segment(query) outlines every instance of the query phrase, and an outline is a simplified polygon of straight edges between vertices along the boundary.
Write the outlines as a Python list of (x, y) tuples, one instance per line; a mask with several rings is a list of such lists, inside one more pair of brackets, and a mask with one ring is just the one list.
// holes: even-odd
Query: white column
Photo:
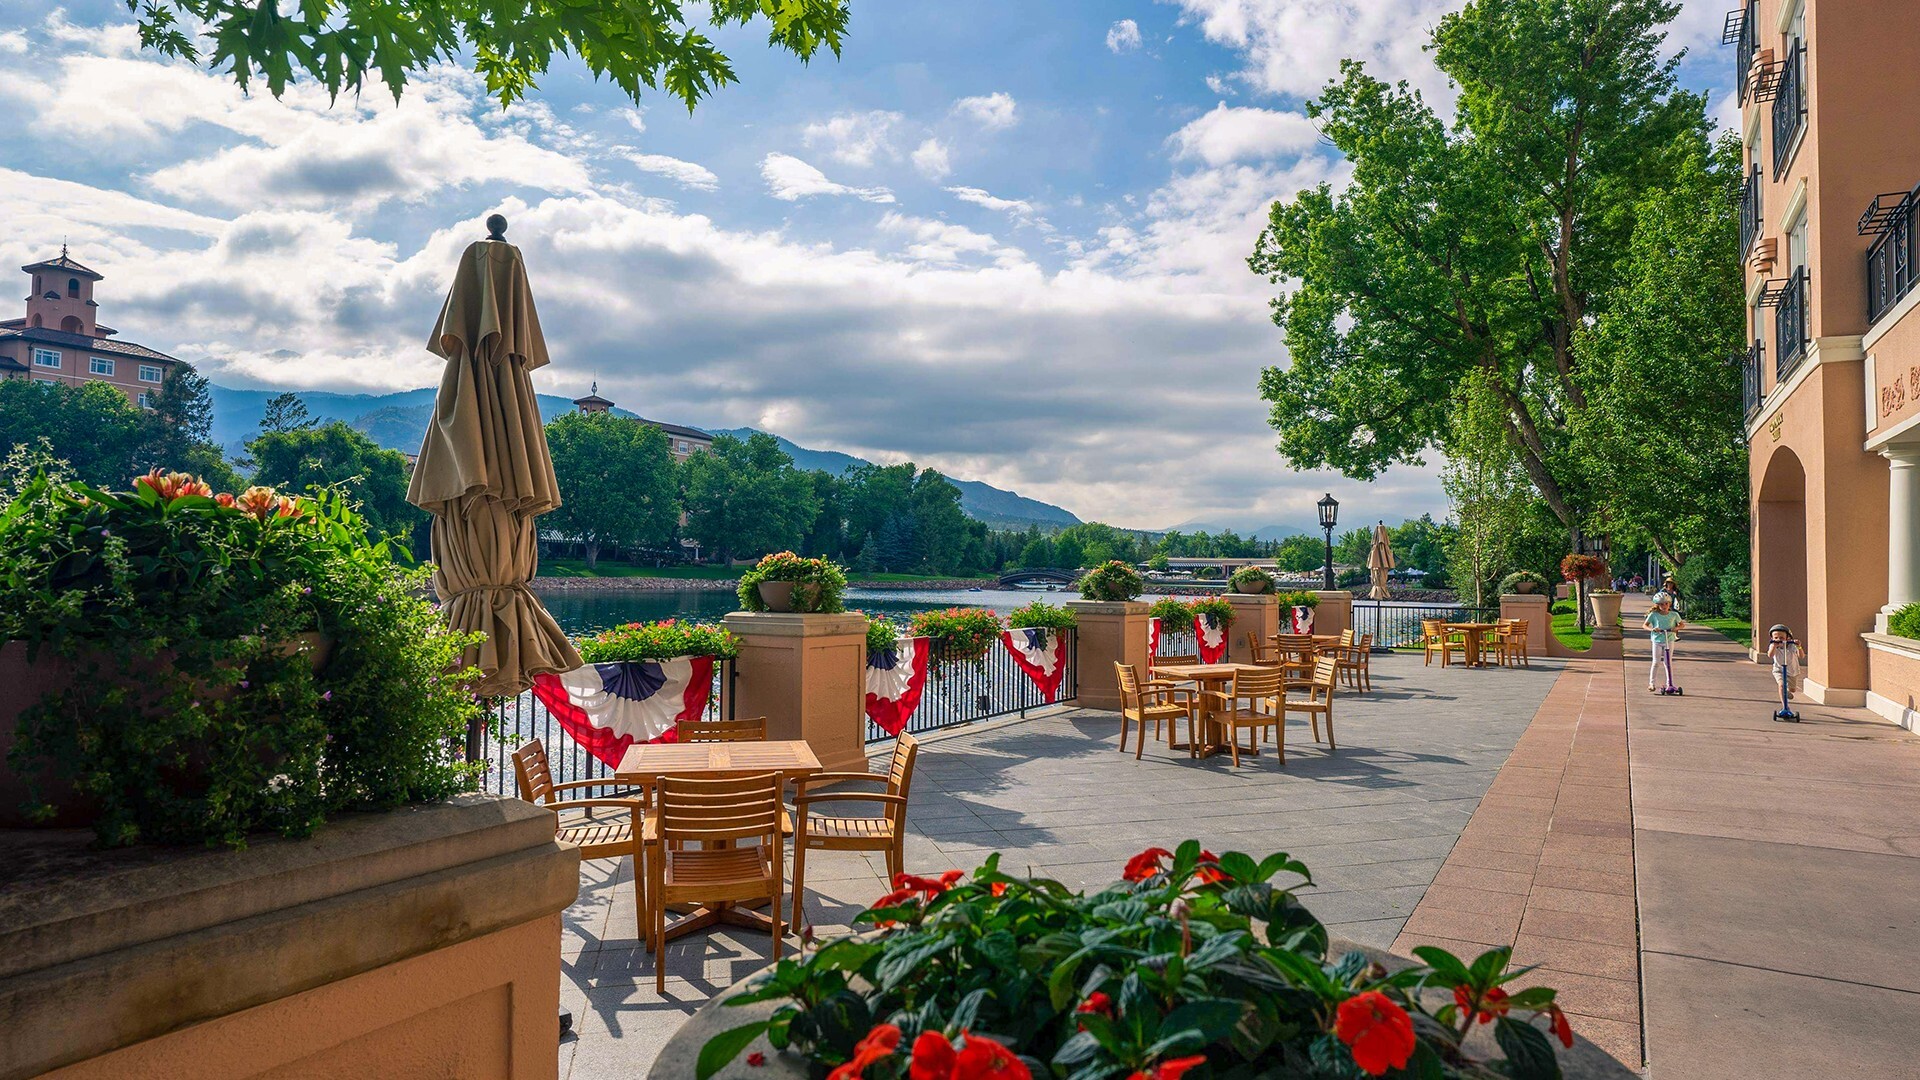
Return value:
[(1899, 608), (1920, 599), (1920, 445), (1884, 447), (1880, 452), (1889, 461), (1890, 473), (1889, 496), (1888, 601), (1876, 623), (1876, 630), (1885, 633), (1887, 615)]

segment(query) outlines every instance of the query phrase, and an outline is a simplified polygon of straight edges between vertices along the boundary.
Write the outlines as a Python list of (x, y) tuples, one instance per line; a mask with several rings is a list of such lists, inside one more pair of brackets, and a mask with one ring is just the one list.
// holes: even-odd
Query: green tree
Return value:
[(189, 364), (176, 364), (152, 398), (152, 410), (147, 416), (147, 448), (136, 458), (136, 465), (197, 474), (218, 491), (236, 491), (244, 484), (223, 453), (211, 440), (212, 406), (209, 382)]
[(903, 513), (910, 513), (917, 469), (911, 462), (889, 466), (862, 465), (848, 471), (842, 478), (845, 486), (844, 508), (849, 535), (878, 534), (889, 519)]
[(693, 454), (681, 466), (685, 532), (726, 562), (738, 555), (758, 555), (799, 546), (819, 510), (809, 476), (794, 467), (792, 460), (769, 434), (755, 433), (745, 440), (726, 435), (717, 436), (710, 451)]
[(1321, 539), (1305, 534), (1299, 534), (1284, 538), (1275, 554), (1276, 565), (1281, 570), (1298, 573), (1320, 569), (1324, 563), (1324, 545)]
[(884, 520), (876, 536), (876, 550), (881, 569), (894, 573), (906, 572), (919, 568), (922, 557), (914, 519), (910, 513), (901, 511)]
[(77, 479), (94, 486), (124, 488), (149, 467), (145, 464), (154, 430), (150, 417), (119, 390), (103, 382), (89, 382), (77, 386), (20, 379), (0, 380), (0, 453), (10, 453), (14, 447), (45, 439), (53, 456), (67, 461)]
[(142, 44), (165, 55), (225, 69), (243, 90), (259, 78), (277, 98), (293, 80), (315, 78), (334, 97), (362, 92), (369, 79), (384, 83), (398, 101), (408, 77), (440, 61), (468, 62), (503, 106), (528, 94), (556, 56), (576, 56), (596, 78), (606, 78), (637, 103), (644, 88), (667, 93), (692, 109), (703, 95), (737, 80), (731, 61), (703, 31), (702, 23), (721, 30), (766, 21), (769, 44), (807, 61), (825, 47), (838, 57), (850, 12), (845, 0), (707, 0), (704, 20), (686, 13), (678, 0), (659, 3), (562, 5), (525, 0), (490, 3), (479, 0), (344, 0), (275, 7), (210, 3), (206, 0), (150, 0), (135, 7)]
[(255, 464), (254, 483), (300, 493), (336, 485), (357, 503), (372, 535), (404, 535), (427, 516), (406, 501), (408, 482), (406, 458), (398, 452), (382, 448), (344, 422), (337, 421), (307, 430), (262, 433), (246, 444), (248, 454)]
[(1445, 438), (1453, 390), (1472, 372), (1482, 372), (1504, 408), (1504, 425), (1528, 479), (1565, 529), (1576, 530), (1593, 505), (1571, 433), (1591, 404), (1581, 328), (1605, 313), (1626, 268), (1643, 193), (1672, 186), (1684, 165), (1683, 145), (1704, 148), (1708, 129), (1704, 97), (1676, 89), (1676, 59), (1663, 55), (1664, 30), (1679, 8), (1667, 0), (1474, 0), (1441, 20), (1431, 39), (1436, 64), (1459, 88), (1458, 118), (1451, 128), (1412, 90), (1378, 81), (1352, 60), (1307, 111), (1353, 166), (1352, 182), (1340, 191), (1326, 184), (1275, 204), (1249, 265), (1272, 281), (1298, 283), (1273, 300), (1273, 319), (1284, 331), (1291, 365), (1265, 371), (1261, 384), (1284, 455), (1299, 468), (1332, 467), (1357, 478), (1372, 478), (1392, 462), (1415, 462)]
[(562, 504), (542, 519), (542, 526), (582, 541), (589, 571), (595, 569), (602, 548), (645, 547), (663, 548), (670, 543), (678, 520), (677, 477), (667, 434), (657, 427), (607, 413), (588, 414), (575, 412), (559, 415), (545, 428)]
[(974, 539), (969, 520), (960, 506), (961, 491), (935, 470), (929, 469), (921, 472), (914, 482), (911, 505), (914, 532), (922, 561), (931, 572), (945, 574), (957, 573), (966, 565), (969, 545)]
[(807, 532), (803, 545), (805, 553), (816, 556), (837, 559), (845, 558), (849, 538), (846, 516), (846, 498), (848, 485), (843, 479), (823, 470), (808, 470), (807, 474), (818, 508), (815, 517)]
[(298, 394), (287, 392), (275, 396), (266, 401), (259, 427), (262, 432), (286, 432), (306, 430), (316, 426), (318, 421), (310, 415), (308, 408)]
[[(1373, 544), (1373, 537), (1371, 528), (1354, 528), (1340, 534), (1334, 540), (1334, 562), (1343, 565), (1366, 565)], [(1322, 545), (1322, 563), (1324, 563), (1324, 539)]]
[(869, 533), (865, 538), (850, 568), (858, 573), (865, 574), (875, 573), (880, 569), (876, 539)]
[(1054, 557), (1059, 568), (1068, 569), (1075, 569), (1086, 565), (1085, 550), (1077, 535), (1069, 531), (1063, 531), (1055, 540), (1053, 544)]
[(1021, 550), (1017, 560), (1023, 568), (1049, 568), (1054, 566), (1056, 557), (1053, 544), (1046, 537), (1040, 537), (1029, 541)]

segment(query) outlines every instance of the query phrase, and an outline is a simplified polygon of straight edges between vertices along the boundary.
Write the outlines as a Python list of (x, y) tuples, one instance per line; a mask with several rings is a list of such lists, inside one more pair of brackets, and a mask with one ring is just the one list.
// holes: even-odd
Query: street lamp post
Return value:
[(1318, 502), (1319, 520), (1325, 534), (1324, 588), (1329, 591), (1335, 589), (1335, 581), (1333, 567), (1333, 534), (1337, 521), (1338, 502), (1328, 493)]

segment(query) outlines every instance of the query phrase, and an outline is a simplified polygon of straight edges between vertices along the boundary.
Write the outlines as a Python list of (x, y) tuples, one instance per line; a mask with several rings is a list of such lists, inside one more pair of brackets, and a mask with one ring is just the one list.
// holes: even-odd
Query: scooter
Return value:
[(1684, 695), (1684, 690), (1673, 682), (1671, 653), (1670, 647), (1664, 658), (1666, 677), (1666, 686), (1656, 691), (1661, 695), (1665, 696)]

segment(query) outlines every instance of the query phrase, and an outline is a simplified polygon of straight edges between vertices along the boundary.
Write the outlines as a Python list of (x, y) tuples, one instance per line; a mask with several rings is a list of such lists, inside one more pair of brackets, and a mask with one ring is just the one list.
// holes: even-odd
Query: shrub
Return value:
[(1196, 580), (1204, 580), (1209, 581), (1219, 579), (1222, 575), (1222, 568), (1211, 566), (1200, 566), (1193, 571), (1193, 575)]
[(1153, 603), (1149, 612), (1150, 616), (1161, 620), (1164, 630), (1171, 629), (1176, 631), (1191, 628), (1193, 615), (1190, 601), (1172, 597), (1166, 597)]
[(882, 615), (869, 615), (866, 637), (868, 653), (882, 653), (892, 651), (896, 647), (899, 637), (898, 629), (892, 620)]
[(740, 602), (748, 611), (763, 612), (769, 609), (759, 594), (758, 585), (762, 582), (794, 582), (797, 586), (794, 599), (794, 610), (815, 613), (838, 613), (844, 611), (843, 597), (847, 582), (844, 572), (837, 564), (822, 558), (803, 558), (789, 550), (764, 556), (757, 565), (742, 574), (736, 591)]
[(1229, 579), (1229, 587), (1232, 592), (1247, 594), (1264, 594), (1273, 592), (1276, 587), (1276, 581), (1272, 574), (1261, 568), (1253, 566), (1245, 566), (1235, 571)]
[(467, 689), (469, 675), (454, 669), (479, 635), (453, 634), (426, 600), (427, 572), (396, 566), (398, 551), (368, 540), (363, 521), (335, 491), (295, 500), (263, 487), (219, 496), (195, 477), (153, 472), (122, 492), (34, 479), (0, 516), (0, 640), (24, 641), (35, 664), (61, 658), (80, 675), (22, 711), (11, 762), (28, 777), (49, 768), (99, 805), (98, 840), (109, 847), (144, 840), (242, 845), (249, 832), (268, 828), (289, 836), (309, 835), (330, 813), (438, 800), (468, 788), (480, 767), (460, 760), (467, 726), (483, 715)]
[(1280, 606), (1284, 608), (1300, 607), (1309, 608), (1316, 608), (1321, 601), (1317, 591), (1309, 590), (1296, 590), (1282, 593), (1278, 597)]
[(1888, 622), (1889, 632), (1893, 635), (1913, 639), (1920, 639), (1920, 603), (1911, 603), (1895, 610), (1889, 615)]
[(1144, 582), (1140, 574), (1131, 566), (1119, 560), (1110, 560), (1087, 572), (1079, 581), (1080, 593), (1083, 599), (1098, 601), (1126, 601), (1138, 598), (1144, 590)]
[(1217, 623), (1222, 626), (1230, 625), (1234, 618), (1234, 609), (1232, 604), (1222, 597), (1196, 599), (1188, 606), (1193, 617), (1212, 615)]
[(1069, 629), (1076, 626), (1076, 617), (1072, 611), (1064, 607), (1052, 605), (1036, 600), (1015, 610), (1007, 617), (1007, 628), (1032, 628)]
[(919, 612), (913, 617), (910, 628), (911, 635), (931, 638), (935, 659), (976, 661), (983, 659), (988, 651), (1000, 637), (1004, 627), (998, 614), (988, 609), (952, 607), (944, 610)]
[(1574, 614), (1576, 610), (1574, 603), (1570, 600), (1556, 600), (1550, 604), (1549, 613), (1553, 615), (1570, 614)]
[(650, 623), (635, 622), (608, 629), (579, 640), (575, 644), (583, 660), (589, 663), (608, 663), (630, 661), (664, 660), (685, 656), (706, 656), (733, 658), (738, 656), (739, 639), (723, 628), (669, 619)]
[(1543, 575), (1528, 570), (1518, 570), (1510, 573), (1501, 578), (1497, 586), (1497, 593), (1504, 595), (1519, 593), (1521, 584), (1526, 582), (1532, 586), (1532, 592), (1550, 596), (1551, 588)]
[(1726, 616), (1737, 619), (1751, 619), (1751, 584), (1749, 567), (1742, 565), (1732, 565), (1722, 571), (1718, 579), (1723, 610)]
[(1356, 568), (1338, 572), (1336, 579), (1336, 586), (1340, 589), (1350, 589), (1356, 586), (1371, 584), (1371, 573), (1365, 568)]
[[(1235, 851), (1215, 857), (1190, 839), (1173, 852), (1151, 847), (1126, 862), (1121, 880), (1089, 896), (1056, 882), (1005, 875), (995, 854), (967, 880), (957, 869), (932, 879), (898, 874), (894, 890), (853, 920), (865, 933), (830, 940), (755, 977), (729, 1004), (779, 1002), (768, 1017), (715, 1035), (701, 1051), (694, 1075), (702, 1080), (717, 1073), (758, 1036), (811, 1062), (813, 1076), (982, 1076), (1175, 1077), (1197, 1066), (1206, 1077), (1298, 1076), (1356, 1078), (1366, 1075), (1544, 1080), (1562, 1075), (1552, 1040), (1572, 1046), (1572, 1029), (1551, 988), (1513, 986), (1526, 971), (1509, 968), (1510, 948), (1494, 948), (1469, 963), (1436, 946), (1413, 950), (1424, 963), (1389, 974), (1360, 952), (1334, 954), (1326, 930), (1293, 893), (1312, 882), (1307, 866), (1281, 852), (1259, 860)], [(1474, 1063), (1463, 1051), (1465, 1035), (1487, 1023), (1508, 1061), (1497, 1071)], [(954, 1039), (962, 1039), (972, 1071), (953, 1069)]]

